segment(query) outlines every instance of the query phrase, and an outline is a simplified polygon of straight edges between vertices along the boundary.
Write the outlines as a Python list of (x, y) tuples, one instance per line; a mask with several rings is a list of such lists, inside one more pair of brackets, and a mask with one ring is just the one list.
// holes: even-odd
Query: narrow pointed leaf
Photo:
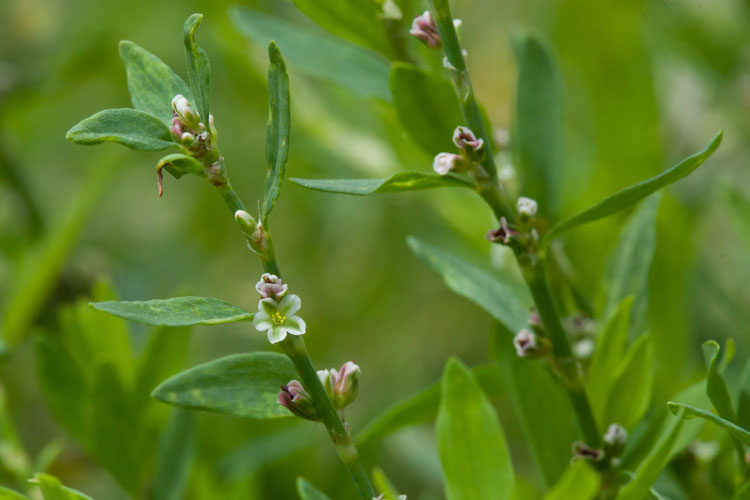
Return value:
[(281, 354), (269, 352), (256, 352), (254, 353), (232, 355), (199, 365), (176, 375), (165, 381), (153, 391), (152, 396), (166, 403), (187, 408), (217, 412), (242, 417), (259, 418), (273, 418), (293, 415), (278, 402), (278, 394), (281, 386), (286, 384), (297, 376), (293, 365), (289, 358)]
[(270, 63), (268, 73), (269, 113), (266, 131), (266, 155), (269, 166), (266, 178), (264, 197), (262, 208), (262, 221), (265, 223), (279, 195), (281, 184), (284, 178), (289, 147), (290, 125), (290, 107), (289, 82), (285, 64), (280, 51), (275, 43), (271, 42), (268, 47), (269, 59)]
[(527, 321), (529, 308), (518, 298), (511, 288), (493, 277), (486, 271), (473, 266), (447, 252), (412, 237), (408, 237), (407, 242), (414, 253), (442, 276), (447, 286), (452, 290), (477, 304), (512, 332), (517, 331), (525, 326)]
[(330, 498), (322, 492), (313, 486), (308, 481), (301, 477), (297, 478), (297, 490), (301, 500), (330, 500)]
[(377, 18), (382, 8), (379, 2), (375, 2), (371, 0), (329, 0), (325, 2), (318, 0), (292, 0), (293, 5), (322, 28), (335, 35), (374, 49), (386, 54), (390, 53), (391, 47), (388, 41), (382, 22)]
[(146, 112), (128, 108), (103, 110), (83, 120), (67, 131), (66, 139), (79, 144), (92, 145), (108, 142), (115, 142), (138, 151), (160, 151), (176, 145), (172, 139), (172, 135), (167, 125), (156, 117)]
[(381, 495), (383, 500), (399, 500), (399, 494), (381, 467), (377, 467), (373, 469), (372, 474), (373, 482), (376, 489)]
[(492, 353), (502, 385), (505, 389), (540, 472), (547, 486), (555, 485), (569, 465), (571, 445), (580, 435), (571, 403), (559, 381), (555, 379), (543, 362), (517, 357), (510, 333), (498, 325), (493, 330), (491, 336)]
[(388, 82), (390, 68), (388, 60), (381, 54), (310, 28), (286, 21), (278, 17), (270, 15), (245, 7), (232, 7), (230, 13), (233, 23), (241, 33), (254, 42), (265, 46), (272, 40), (279, 46), (292, 68), (312, 76), (324, 79), (343, 86), (362, 96), (375, 96), (387, 101), (392, 100)]
[(437, 445), (445, 480), (444, 484), (447, 500), (504, 500), (512, 498), (514, 487), (513, 471), (502, 428), (494, 408), (469, 370), (455, 359), (451, 359), (446, 366), (441, 386), (441, 403), (436, 424)]
[(605, 428), (613, 423), (618, 423), (627, 429), (631, 431), (649, 407), (653, 382), (652, 349), (650, 339), (645, 335), (638, 338), (630, 348), (625, 358), (619, 366), (602, 413), (599, 414), (600, 427)]
[(656, 246), (656, 218), (662, 194), (656, 193), (643, 201), (630, 218), (619, 235), (615, 248), (608, 260), (604, 279), (607, 295), (606, 314), (612, 314), (618, 303), (628, 296), (633, 296), (634, 300), (630, 319), (630, 332), (636, 335), (642, 333), (644, 320), (648, 309), (649, 299), (649, 279)]
[(566, 220), (555, 225), (547, 234), (541, 244), (545, 246), (553, 239), (565, 231), (573, 227), (595, 221), (609, 216), (633, 205), (654, 192), (687, 176), (700, 166), (718, 147), (722, 138), (722, 132), (719, 132), (705, 149), (687, 158), (678, 164), (656, 176), (640, 183), (626, 188), (612, 195), (595, 205)]
[(218, 299), (200, 297), (186, 296), (167, 299), (157, 299), (145, 301), (112, 301), (92, 303), (91, 306), (96, 309), (135, 322), (156, 326), (184, 326), (200, 324), (208, 325), (251, 320), (255, 315)]
[(676, 414), (683, 409), (685, 418), (690, 418), (697, 417), (711, 422), (722, 427), (733, 437), (737, 439), (746, 445), (750, 447), (750, 431), (746, 430), (727, 420), (720, 417), (709, 411), (692, 406), (679, 403), (669, 402), (668, 406), (671, 411)]
[(128, 88), (134, 108), (154, 115), (167, 125), (171, 124), (173, 113), (171, 102), (176, 95), (181, 94), (193, 103), (192, 94), (187, 84), (164, 63), (157, 57), (131, 41), (124, 40), (120, 42), (120, 56), (126, 66)]
[(204, 50), (198, 46), (195, 37), (195, 32), (203, 18), (203, 14), (193, 14), (185, 21), (183, 32), (188, 77), (190, 89), (195, 100), (195, 105), (201, 120), (207, 124), (209, 119), (209, 96), (210, 74), (210, 65), (208, 57)]
[(561, 478), (555, 485), (543, 498), (543, 500), (568, 500), (572, 499), (581, 500), (591, 500), (595, 498), (599, 492), (600, 481), (600, 474), (584, 461), (577, 461), (570, 464)]
[(560, 74), (550, 49), (538, 37), (523, 30), (518, 30), (514, 35), (514, 50), (519, 70), (516, 100), (516, 133), (514, 137), (514, 149), (517, 153), (518, 164), (523, 177), (523, 194), (539, 201), (540, 209), (548, 214), (554, 214), (558, 205), (561, 172), (562, 144), (562, 86)]
[(713, 405), (721, 417), (731, 422), (736, 422), (736, 413), (733, 406), (727, 384), (719, 369), (719, 353), (720, 349), (719, 344), (714, 341), (706, 341), (702, 347), (708, 361), (708, 371), (706, 381), (706, 392)]
[(400, 122), (413, 141), (431, 158), (441, 152), (454, 152), (456, 147), (452, 142), (452, 136), (455, 128), (465, 123), (452, 84), (443, 78), (420, 69), (413, 65), (404, 63), (394, 63), (391, 69), (390, 80), (390, 87), (396, 112)]
[(173, 410), (169, 423), (159, 439), (158, 452), (152, 490), (152, 500), (180, 500), (185, 498), (188, 485), (188, 481), (195, 456), (195, 436), (196, 418), (192, 412), (178, 409)]
[(383, 179), (306, 179), (292, 178), (291, 181), (303, 187), (318, 191), (362, 196), (371, 194), (410, 191), (446, 187), (455, 187), (474, 188), (473, 184), (460, 178), (450, 175), (442, 176), (435, 174), (427, 174), (419, 172), (402, 172)]
[(682, 413), (680, 412), (677, 418), (672, 420), (665, 429), (659, 441), (656, 443), (651, 452), (642, 462), (636, 470), (633, 479), (621, 489), (615, 500), (642, 500), (648, 496), (650, 488), (667, 464), (671, 456), (671, 451), (680, 434), (682, 426)]
[(63, 486), (56, 477), (46, 474), (36, 474), (34, 478), (29, 481), (32, 483), (38, 485), (45, 500), (92, 500), (90, 497), (74, 489)]
[(600, 414), (603, 410), (606, 400), (616, 374), (614, 369), (624, 356), (633, 298), (630, 296), (622, 300), (608, 320), (602, 331), (598, 334), (596, 348), (592, 357), (587, 376), (586, 391), (596, 414)]

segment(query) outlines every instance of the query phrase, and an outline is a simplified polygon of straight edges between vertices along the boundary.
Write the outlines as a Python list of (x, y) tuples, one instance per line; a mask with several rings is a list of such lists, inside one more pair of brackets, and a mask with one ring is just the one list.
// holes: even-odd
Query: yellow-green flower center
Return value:
[(278, 311), (276, 311), (271, 315), (271, 319), (274, 324), (280, 326), (284, 324), (286, 320), (286, 317)]

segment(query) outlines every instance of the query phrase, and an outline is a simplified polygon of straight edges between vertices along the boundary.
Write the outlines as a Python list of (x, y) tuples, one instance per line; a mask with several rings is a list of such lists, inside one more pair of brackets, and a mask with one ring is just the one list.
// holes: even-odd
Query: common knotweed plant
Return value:
[[(497, 138), (490, 134), (474, 92), (458, 30), (462, 23), (452, 17), (447, 0), (433, 0), (428, 10), (403, 29), (430, 48), (450, 78), (462, 121), (453, 123), (452, 151), (432, 150), (434, 173), (402, 172), (385, 179), (292, 179), (296, 184), (319, 191), (357, 195), (445, 187), (469, 189), (482, 198), (495, 221), (485, 238), (514, 258), (528, 293), (522, 298), (498, 278), (414, 237), (408, 241), (413, 251), (444, 277), (451, 289), (482, 306), (494, 319), (492, 372), (502, 376), (514, 390), (512, 400), (549, 494), (543, 498), (636, 500), (661, 497), (651, 486), (674, 454), (697, 434), (681, 421), (691, 416), (709, 420), (727, 429), (738, 453), (734, 465), (736, 499), (750, 495), (746, 449), (750, 442), (750, 396), (743, 388), (739, 406), (734, 405), (721, 372), (733, 350), (720, 363), (715, 342), (704, 345), (709, 365), (707, 380), (668, 408), (679, 416), (671, 419), (657, 409), (649, 413), (651, 348), (647, 334), (629, 335), (634, 298), (629, 293), (615, 298), (603, 317), (566, 316), (563, 301), (552, 292), (561, 288), (579, 293), (565, 270), (567, 259), (556, 240), (568, 230), (638, 205), (622, 237), (627, 245), (636, 243), (642, 225), (652, 223), (659, 201), (657, 191), (695, 171), (719, 147), (721, 132), (702, 150), (652, 178), (622, 190), (570, 218), (558, 221), (540, 178), (525, 179), (520, 194), (510, 187), (498, 166)], [(156, 166), (160, 197), (163, 192), (163, 170), (177, 178), (188, 173), (204, 178), (220, 192), (251, 252), (259, 258), (264, 272), (255, 286), (259, 296), (258, 311), (246, 311), (214, 298), (188, 297), (132, 302), (93, 302), (96, 309), (139, 323), (171, 326), (252, 321), (253, 329), (282, 351), (238, 354), (191, 368), (161, 383), (152, 396), (171, 405), (253, 418), (296, 417), (323, 423), (362, 500), (400, 498), (379, 469), (374, 469), (375, 491), (342, 412), (356, 399), (361, 368), (349, 360), (338, 369), (316, 370), (306, 350), (304, 336), (313, 342), (319, 325), (306, 325), (302, 300), (280, 273), (270, 229), (270, 216), (285, 176), (290, 134), (289, 82), (282, 54), (274, 41), (268, 47), (269, 116), (266, 137), (267, 176), (257, 218), (250, 213), (229, 181), (227, 164), (219, 149), (220, 116), (215, 119), (209, 109), (210, 60), (195, 41), (195, 31), (203, 16), (194, 13), (184, 25), (188, 84), (155, 56), (130, 41), (121, 44), (133, 109), (105, 109), (71, 128), (67, 139), (80, 144), (115, 142), (140, 151), (177, 150), (161, 159)], [(485, 392), (492, 389), (486, 370), (471, 370), (454, 359), (448, 362), (441, 384), (385, 410), (358, 434), (358, 443), (370, 444), (401, 427), (437, 415), (437, 442), (447, 498), (470, 500), (525, 498), (512, 464), (500, 421)], [(409, 91), (444, 95), (444, 80), (401, 61), (393, 64), (391, 83), (396, 111), (408, 132), (422, 144), (447, 143), (442, 136), (432, 141), (432, 129), (415, 117)], [(515, 41), (521, 56), (530, 58), (544, 85), (547, 47), (528, 34)], [(385, 1), (382, 16), (389, 28), (400, 25), (397, 5)], [(326, 496), (301, 479), (298, 491), (303, 500), (322, 499)], [(705, 392), (719, 415), (695, 406)], [(236, 18), (251, 25), (252, 12), (237, 12)], [(528, 153), (529, 140), (517, 146)]]

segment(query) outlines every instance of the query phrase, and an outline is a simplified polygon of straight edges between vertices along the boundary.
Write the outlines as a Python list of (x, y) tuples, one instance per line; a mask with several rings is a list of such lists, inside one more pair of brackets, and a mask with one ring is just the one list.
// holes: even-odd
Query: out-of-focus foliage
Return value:
[[(175, 68), (184, 68), (182, 22), (192, 11), (201, 10), (200, 45), (211, 55), (211, 107), (233, 184), (255, 211), (255, 200), (262, 200), (266, 163), (263, 136), (267, 119), (266, 45), (274, 37), (287, 59), (292, 105), (288, 176), (298, 178), (387, 178), (405, 170), (431, 174), (432, 148), (450, 138), (432, 132), (453, 126), (436, 121), (459, 111), (447, 104), (431, 122), (417, 116), (421, 101), (400, 101), (409, 86), (423, 85), (425, 99), (450, 89), (443, 80), (419, 83), (425, 69), (441, 76), (442, 61), (406, 35), (411, 18), (425, 8), (414, 0), (394, 0), (404, 15), (401, 21), (380, 17), (382, 3), (363, 0), (86, 2), (80, 0), (5, 0), (0, 2), (0, 326), (4, 353), (0, 369), (5, 404), (0, 407), (0, 483), (23, 493), (37, 490), (24, 481), (38, 472), (48, 471), (94, 498), (294, 499), (298, 489), (313, 499), (324, 490), (332, 498), (350, 498), (346, 473), (316, 424), (288, 420), (257, 421), (216, 414), (194, 414), (195, 419), (149, 398), (150, 390), (179, 370), (241, 351), (267, 348), (264, 336), (244, 321), (186, 331), (167, 328), (126, 327), (122, 321), (85, 307), (99, 293), (94, 283), (107, 277), (124, 300), (178, 295), (216, 296), (249, 311), (256, 310), (253, 286), (259, 274), (219, 197), (190, 175), (158, 200), (154, 167), (160, 157), (102, 146), (103, 152), (73, 146), (64, 139), (71, 125), (103, 108), (130, 108), (118, 41), (130, 39)], [(734, 460), (735, 443), (716, 418), (748, 428), (750, 371), (742, 369), (750, 349), (750, 5), (744, 0), (611, 2), (456, 0), (453, 13), (463, 20), (462, 37), (478, 99), (495, 129), (510, 129), (510, 147), (529, 145), (524, 129), (560, 150), (554, 157), (500, 156), (499, 164), (510, 192), (526, 194), (529, 171), (549, 175), (558, 190), (538, 196), (554, 200), (554, 211), (543, 212), (547, 226), (598, 203), (605, 196), (656, 175), (703, 147), (719, 127), (725, 129), (722, 146), (707, 164), (665, 191), (657, 210), (653, 197), (632, 211), (568, 231), (548, 249), (557, 257), (554, 288), (571, 316), (597, 319), (598, 338), (612, 338), (608, 354), (598, 346), (589, 365), (594, 371), (600, 357), (617, 361), (606, 387), (587, 387), (603, 413), (627, 416), (631, 439), (622, 461), (634, 472), (623, 498), (640, 498), (657, 479), (657, 490), (670, 498), (731, 498), (733, 478), (722, 475), (722, 460)], [(555, 380), (514, 356), (507, 331), (493, 326), (493, 318), (514, 329), (524, 325), (513, 301), (493, 302), (494, 311), (454, 295), (442, 282), (461, 293), (446, 263), (484, 270), (490, 262), (503, 283), (519, 283), (508, 255), (482, 242), (493, 216), (467, 189), (438, 190), (357, 198), (327, 195), (286, 184), (273, 216), (279, 262), (305, 303), (310, 352), (321, 368), (353, 359), (363, 368), (359, 399), (346, 418), (356, 432), (395, 403), (439, 381), (448, 355), (454, 354), (473, 366), (495, 359), (501, 363), (501, 381), (476, 374), (498, 410), (517, 479), (516, 493), (538, 498), (543, 490), (565, 491), (567, 481), (591, 482), (587, 469), (568, 470), (569, 442), (577, 435), (568, 401), (553, 394)], [(380, 462), (400, 492), (409, 492), (409, 500), (442, 498), (441, 467), (432, 428), (406, 427), (365, 448), (365, 463)], [(709, 338), (737, 340), (737, 361), (722, 371), (737, 414), (712, 418), (718, 425), (668, 415), (667, 400), (687, 405), (684, 416), (711, 409), (700, 345)], [(556, 96), (551, 123), (515, 122), (517, 109), (535, 107), (524, 92), (530, 84)], [(437, 386), (421, 396), (425, 405), (401, 403), (413, 423), (433, 420), (440, 400)], [(627, 374), (632, 366), (652, 365), (649, 393), (633, 391)], [(348, 189), (401, 190), (402, 185), (343, 186)], [(555, 71), (554, 81), (536, 81), (531, 70)], [(608, 400), (612, 387), (638, 405)], [(310, 39), (328, 45), (324, 54), (310, 54)], [(407, 234), (418, 255), (440, 271), (442, 279), (408, 249)], [(492, 284), (482, 289), (493, 298), (506, 292)], [(658, 479), (654, 466), (676, 458)]]

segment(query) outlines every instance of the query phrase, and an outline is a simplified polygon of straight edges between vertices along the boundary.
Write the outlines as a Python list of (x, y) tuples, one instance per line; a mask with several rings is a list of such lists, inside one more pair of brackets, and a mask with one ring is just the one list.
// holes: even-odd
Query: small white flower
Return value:
[(287, 295), (279, 302), (272, 298), (265, 298), (259, 301), (258, 307), (258, 311), (253, 319), (253, 324), (258, 331), (267, 331), (268, 339), (271, 344), (276, 343), (285, 339), (287, 334), (298, 335), (304, 334), (306, 329), (306, 325), (303, 319), (295, 314), (301, 307), (301, 299), (296, 295)]

